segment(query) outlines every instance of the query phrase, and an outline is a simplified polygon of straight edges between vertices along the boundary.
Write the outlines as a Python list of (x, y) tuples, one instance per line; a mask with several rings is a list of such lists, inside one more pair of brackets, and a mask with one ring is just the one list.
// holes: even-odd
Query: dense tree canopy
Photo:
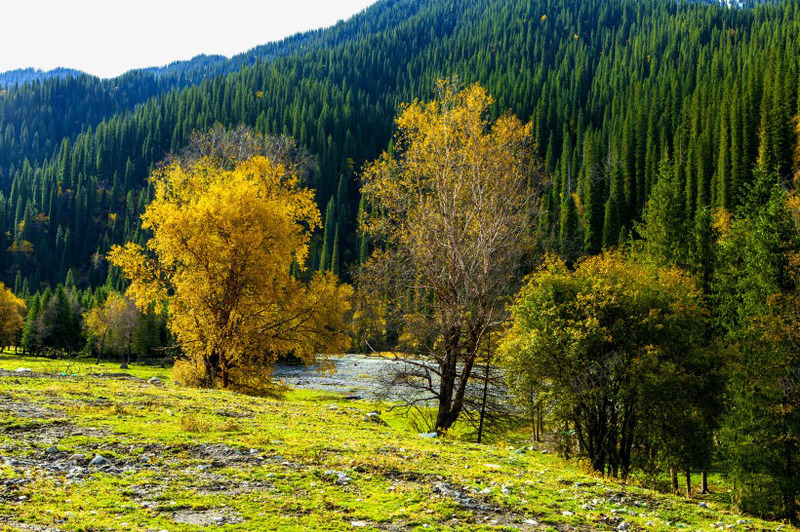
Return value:
[(334, 276), (317, 274), (307, 286), (291, 274), (292, 267), (305, 265), (311, 231), (320, 223), (312, 192), (299, 187), (298, 178), (281, 165), (259, 156), (237, 164), (233, 169), (225, 169), (207, 157), (185, 163), (173, 163), (152, 174), (154, 197), (142, 216), (142, 226), (153, 234), (143, 247), (132, 243), (112, 250), (111, 261), (122, 268), (131, 283), (128, 293), (141, 309), (162, 301), (168, 301), (170, 328), (186, 356), (175, 369), (187, 383), (261, 391), (273, 363), (278, 355), (292, 354), (310, 363), (318, 353), (342, 351), (348, 344), (342, 317), (348, 308), (349, 287), (338, 285)]
[[(559, 260), (551, 260), (532, 276), (512, 306), (513, 322), (502, 347), (511, 381), (518, 392), (532, 386), (549, 397), (548, 405), (558, 421), (566, 422), (575, 430), (580, 448), (597, 472), (626, 476), (641, 457), (635, 454), (639, 448), (658, 453), (671, 465), (697, 465), (685, 461), (708, 459), (708, 453), (697, 452), (703, 443), (710, 445), (707, 428), (714, 425), (706, 417), (717, 411), (718, 400), (714, 398), (714, 364), (704, 348), (706, 311), (694, 280), (675, 268), (658, 268), (617, 253), (588, 258), (571, 271)], [(694, 447), (681, 457), (680, 450), (693, 442)]]
[[(736, 206), (756, 164), (785, 178), (793, 172), (800, 54), (792, 36), (800, 27), (796, 0), (744, 9), (731, 9), (714, 3), (641, 0), (571, 2), (490, 0), (412, 1), (383, 1), (352, 21), (301, 39), (267, 61), (178, 90), (148, 89), (117, 104), (122, 92), (129, 95), (148, 83), (142, 73), (110, 87), (83, 80), (51, 81), (9, 89), (0, 99), (7, 106), (0, 114), (0, 166), (3, 194), (0, 205), (0, 272), (17, 293), (32, 292), (63, 281), (70, 268), (79, 286), (104, 284), (110, 272), (102, 258), (113, 244), (145, 241), (137, 220), (150, 196), (145, 176), (167, 152), (182, 149), (195, 129), (246, 124), (263, 133), (291, 135), (318, 160), (312, 178), (320, 211), (331, 205), (330, 235), (317, 234), (310, 249), (312, 269), (338, 269), (347, 277), (351, 265), (363, 256), (364, 241), (355, 232), (359, 201), (354, 176), (364, 161), (373, 160), (388, 143), (398, 102), (430, 97), (436, 80), (456, 74), (466, 83), (479, 82), (497, 98), (492, 113), (512, 112), (533, 124), (533, 136), (552, 176), (538, 225), (545, 246), (572, 258), (630, 235), (667, 160), (675, 177), (683, 220), (693, 225), (698, 209)], [(120, 279), (111, 271), (111, 282), (121, 289)], [(104, 109), (97, 118), (87, 110)]]

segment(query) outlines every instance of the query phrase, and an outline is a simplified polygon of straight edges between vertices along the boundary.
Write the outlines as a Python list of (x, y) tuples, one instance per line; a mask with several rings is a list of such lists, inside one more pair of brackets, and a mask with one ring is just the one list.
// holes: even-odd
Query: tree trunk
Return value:
[(456, 377), (457, 363), (458, 332), (451, 330), (447, 335), (445, 339), (445, 354), (443, 359), (440, 364), (440, 368), (441, 378), (439, 390), (437, 419), (435, 428), (439, 431), (444, 431), (448, 430), (455, 420), (453, 417), (451, 409)]
[(686, 495), (687, 497), (691, 497), (691, 472), (690, 468), (687, 467), (685, 471), (686, 489)]
[(708, 488), (708, 475), (707, 471), (702, 471), (701, 476), (701, 482), (702, 494), (706, 494), (710, 493), (709, 489)]
[(491, 354), (489, 342), (487, 340), (487, 356), (484, 379), (482, 399), (479, 424), (477, 443), (481, 443), (482, 441), (483, 430), (485, 418), (486, 407), (489, 379)]
[(536, 406), (537, 410), (538, 418), (537, 434), (536, 441), (540, 442), (542, 441), (543, 425), (544, 419), (543, 406), (541, 401), (539, 401)]
[(671, 466), (669, 469), (671, 481), (672, 494), (677, 494), (679, 490), (679, 483), (678, 479), (677, 468)]
[[(795, 487), (794, 458), (794, 448), (792, 439), (788, 437), (784, 440), (784, 487), (783, 497), (785, 518), (794, 525), (798, 523), (797, 508), (797, 491)], [(784, 401), (784, 409), (786, 403)]]

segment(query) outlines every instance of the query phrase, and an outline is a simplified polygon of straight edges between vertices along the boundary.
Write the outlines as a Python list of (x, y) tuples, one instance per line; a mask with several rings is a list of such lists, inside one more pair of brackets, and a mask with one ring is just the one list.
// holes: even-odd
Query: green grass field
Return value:
[[(220, 391), (186, 389), (171, 385), (169, 369), (134, 366), (123, 372), (116, 364), (70, 363), (0, 354), (0, 530), (67, 530), (71, 531), (174, 530), (609, 530), (629, 526), (628, 530), (775, 530), (780, 525), (736, 514), (728, 507), (724, 484), (713, 484), (714, 496), (688, 499), (650, 490), (642, 483), (622, 484), (586, 474), (577, 463), (531, 447), (520, 433), (484, 446), (452, 438), (422, 439), (406, 419), (382, 406), (315, 392), (294, 391), (282, 399), (262, 399)], [(365, 420), (364, 414), (380, 409), (388, 427)], [(102, 464), (88, 465), (98, 454), (106, 460)], [(164, 384), (148, 382), (153, 377)]]

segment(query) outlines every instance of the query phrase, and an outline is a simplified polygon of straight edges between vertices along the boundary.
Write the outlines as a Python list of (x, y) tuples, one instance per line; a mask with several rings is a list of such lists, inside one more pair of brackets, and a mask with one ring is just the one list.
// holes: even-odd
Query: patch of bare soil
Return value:
[(244, 519), (239, 514), (228, 508), (221, 508), (219, 509), (211, 509), (201, 510), (185, 509), (172, 512), (171, 518), (175, 523), (199, 526), (220, 526), (244, 522)]

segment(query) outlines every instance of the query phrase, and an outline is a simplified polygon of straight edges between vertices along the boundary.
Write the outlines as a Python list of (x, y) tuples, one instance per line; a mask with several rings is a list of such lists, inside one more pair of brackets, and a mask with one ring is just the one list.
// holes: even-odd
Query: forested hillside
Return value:
[(47, 71), (31, 68), (25, 68), (8, 71), (0, 73), (0, 86), (5, 88), (34, 81), (41, 81), (54, 78), (63, 78), (69, 76), (75, 77), (84, 73), (74, 69), (64, 68), (57, 68)]
[(343, 272), (360, 257), (354, 221), (359, 208), (357, 169), (387, 146), (398, 103), (430, 95), (434, 80), (449, 76), (483, 84), (497, 99), (496, 113), (511, 111), (534, 124), (535, 136), (552, 178), (539, 222), (544, 244), (571, 257), (612, 245), (631, 231), (662, 169), (668, 167), (680, 184), (681, 216), (691, 221), (701, 207), (733, 207), (740, 187), (751, 180), (754, 164), (789, 177), (794, 167), (794, 117), (797, 112), (799, 3), (794, 2), (737, 10), (715, 5), (663, 1), (577, 2), (486, 0), (419, 1), (383, 1), (364, 13), (331, 29), (293, 38), (253, 54), (272, 58), (223, 76), (197, 80), (190, 68), (186, 77), (135, 72), (111, 82), (82, 77), (22, 86), (4, 93), (0, 102), (3, 131), (0, 149), (3, 189), (0, 201), (0, 269), (3, 279), (21, 293), (63, 281), (70, 269), (79, 285), (105, 283), (108, 274), (101, 258), (113, 243), (141, 240), (137, 219), (148, 199), (147, 172), (170, 151), (183, 147), (194, 129), (247, 124), (265, 133), (292, 135), (318, 159), (312, 182), (330, 234), (317, 236), (313, 265)]

